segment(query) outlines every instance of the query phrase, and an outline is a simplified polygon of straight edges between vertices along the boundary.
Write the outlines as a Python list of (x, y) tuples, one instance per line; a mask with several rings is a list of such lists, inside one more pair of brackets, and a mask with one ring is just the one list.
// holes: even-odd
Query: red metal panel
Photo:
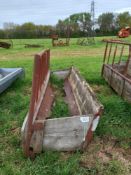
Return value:
[(83, 148), (87, 148), (85, 147), (92, 141), (93, 137), (93, 131), (92, 130), (93, 122), (97, 117), (101, 117), (103, 113), (103, 109), (104, 111), (103, 107), (100, 107), (98, 111), (94, 116), (92, 122), (88, 131), (87, 132), (85, 142), (83, 146)]
[(32, 89), (31, 100), (30, 105), (29, 112), (27, 120), (26, 132), (24, 141), (23, 146), (25, 155), (27, 156), (31, 156), (33, 153), (32, 154), (32, 149), (30, 149), (30, 143), (33, 132), (34, 126), (34, 121), (37, 114), (35, 112), (39, 109), (37, 109), (40, 102), (41, 95), (42, 91), (42, 86), (44, 86), (45, 80), (47, 76), (49, 69), (50, 54), (50, 50), (45, 50), (45, 51), (39, 54), (35, 55), (34, 62), (34, 69), (33, 74)]

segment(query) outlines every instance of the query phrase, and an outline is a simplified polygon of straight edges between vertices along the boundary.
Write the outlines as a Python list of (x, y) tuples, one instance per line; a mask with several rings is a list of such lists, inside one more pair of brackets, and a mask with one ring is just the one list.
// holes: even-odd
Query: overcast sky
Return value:
[[(13, 22), (17, 24), (21, 24), (25, 22), (33, 22), (36, 24), (56, 24), (58, 20), (59, 19), (63, 19), (74, 13), (83, 12), (90, 12), (90, 6), (91, 0), (0, 0), (0, 28), (2, 28), (4, 22)], [(95, 9), (96, 17), (100, 14), (104, 12), (118, 12), (129, 11), (131, 14), (131, 0), (95, 0)]]

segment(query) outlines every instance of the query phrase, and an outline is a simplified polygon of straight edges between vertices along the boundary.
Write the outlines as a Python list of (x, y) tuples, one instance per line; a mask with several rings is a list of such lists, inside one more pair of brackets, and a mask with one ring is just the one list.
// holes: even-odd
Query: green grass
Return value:
[(68, 105), (65, 101), (64, 99), (65, 97), (64, 88), (63, 90), (64, 84), (64, 80), (60, 79), (54, 75), (51, 75), (50, 81), (52, 85), (54, 90), (55, 98), (52, 109), (51, 110), (51, 118), (56, 118), (65, 117), (69, 116), (69, 112)]
[[(96, 45), (92, 46), (80, 46), (76, 45), (76, 39), (71, 39), (71, 46), (69, 47), (52, 48), (50, 40), (39, 39), (25, 40), (13, 40), (14, 46), (13, 48), (8, 50), (4, 49), (0, 49), (0, 67), (22, 67), (25, 69), (26, 75), (25, 79), (16, 81), (13, 85), (0, 95), (0, 167), (0, 175), (24, 175), (28, 174), (33, 175), (42, 175), (46, 174), (51, 175), (86, 175), (91, 174), (114, 175), (127, 174), (127, 167), (114, 157), (106, 164), (100, 163), (100, 159), (94, 158), (91, 167), (83, 167), (79, 164), (83, 156), (89, 153), (88, 150), (83, 153), (78, 152), (72, 153), (61, 153), (49, 151), (44, 152), (33, 161), (30, 160), (24, 157), (21, 147), (20, 128), (28, 110), (31, 92), (31, 91), (33, 60), (33, 55), (43, 49), (41, 48), (24, 48), (24, 44), (32, 43), (33, 44), (44, 44), (44, 48), (51, 48), (51, 69), (54, 70), (68, 68), (73, 65), (79, 69), (81, 73), (94, 89), (98, 98), (105, 107), (104, 114), (100, 121), (99, 125), (96, 131), (94, 140), (100, 139), (98, 143), (106, 137), (109, 141), (111, 137), (118, 143), (118, 147), (124, 150), (128, 156), (128, 151), (131, 147), (131, 105), (122, 99), (111, 89), (100, 75), (105, 44), (101, 42), (102, 37), (96, 38)], [(69, 113), (61, 97), (57, 99), (56, 104), (53, 110), (53, 115), (57, 117), (61, 115), (65, 116)], [(53, 78), (54, 85), (61, 87), (63, 83)], [(90, 160), (90, 155), (85, 158)], [(95, 147), (92, 144), (91, 147)], [(91, 154), (95, 151), (93, 150)]]

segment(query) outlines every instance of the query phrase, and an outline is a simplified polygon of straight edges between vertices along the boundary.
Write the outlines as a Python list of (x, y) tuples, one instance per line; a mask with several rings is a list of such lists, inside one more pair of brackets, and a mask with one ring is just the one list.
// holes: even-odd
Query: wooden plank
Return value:
[(117, 74), (127, 81), (127, 82), (131, 84), (131, 79), (130, 79), (116, 70), (114, 69), (109, 65), (106, 65), (104, 66), (109, 68), (109, 69)]
[(41, 89), (41, 92), (40, 97), (37, 103), (37, 107), (34, 112), (33, 120), (32, 124), (33, 124), (38, 114), (42, 101), (46, 91), (49, 81), (50, 76), (50, 72), (49, 70), (46, 78)]
[[(114, 90), (125, 99), (130, 102), (131, 102), (131, 79), (128, 78), (116, 70), (114, 69), (109, 65), (105, 65), (104, 73), (104, 77), (105, 79)], [(111, 70), (112, 72), (112, 79), (111, 83), (107, 80), (109, 80), (111, 76)]]
[[(82, 111), (83, 111), (82, 107), (83, 107), (82, 105), (85, 100), (86, 102), (86, 111), (87, 111), (86, 114), (91, 113), (92, 114), (99, 113), (97, 112), (101, 109), (99, 108), (103, 108), (103, 105), (98, 101), (96, 96), (94, 92), (90, 86), (80, 75), (78, 71), (77, 71), (73, 68), (72, 67), (71, 73), (69, 77), (69, 81), (72, 87), (72, 89), (75, 99), (77, 105), (80, 113), (81, 115), (86, 113), (84, 112), (83, 114)], [(72, 80), (73, 78), (73, 82)]]
[(130, 57), (128, 64), (127, 71), (127, 75), (131, 76), (131, 59)]
[(117, 50), (117, 44), (114, 51), (114, 54), (112, 62), (112, 68), (113, 66), (115, 61)]
[(48, 84), (44, 95), (40, 106), (39, 109), (37, 116), (36, 121), (39, 120), (43, 120), (48, 117), (49, 117), (51, 109), (52, 104), (54, 99), (54, 94), (52, 89), (50, 85), (51, 84)]
[(129, 54), (127, 62), (125, 67), (124, 74), (125, 75), (127, 75), (127, 72), (128, 66), (130, 62), (131, 56), (131, 45), (129, 48)]
[(72, 91), (69, 81), (66, 79), (64, 83), (64, 88), (66, 95), (66, 100), (68, 104), (69, 110), (72, 116), (73, 115), (79, 115), (80, 114), (76, 103), (75, 98)]
[(56, 76), (61, 79), (65, 79), (69, 74), (70, 73), (70, 69), (66, 69), (68, 70), (64, 70), (52, 71), (51, 74)]
[(128, 83), (130, 82), (125, 82), (125, 83), (122, 96), (123, 96), (123, 98), (127, 100), (127, 101), (131, 103), (131, 84)]
[(108, 47), (108, 43), (107, 41), (106, 46), (104, 55), (103, 62), (104, 63), (105, 63), (107, 55)]
[(124, 79), (120, 76), (114, 72), (112, 74), (112, 79), (111, 84), (110, 84), (113, 89), (121, 96), (122, 94), (124, 83)]
[(110, 59), (112, 48), (112, 42), (110, 45), (109, 55), (108, 56), (107, 64), (108, 64)]
[(42, 152), (42, 147), (43, 149), (42, 145), (43, 141), (43, 130), (36, 130), (33, 134), (31, 139), (30, 146), (33, 150), (33, 153), (36, 154), (37, 152), (37, 154)]
[[(80, 119), (83, 116), (77, 116), (62, 118), (49, 119), (45, 121), (44, 133), (43, 144), (43, 149), (48, 149), (60, 151), (72, 151), (78, 149), (80, 149), (82, 145), (85, 140), (86, 135), (89, 128), (92, 122), (93, 118), (93, 116), (92, 115), (88, 115), (87, 117), (89, 116), (89, 122), (83, 124)], [(84, 126), (85, 124), (85, 128), (84, 130)]]
[(104, 64), (103, 75), (104, 79), (110, 84), (111, 75), (111, 71), (110, 67), (108, 67), (105, 65)]
[(107, 55), (108, 47), (108, 43), (107, 41), (106, 46), (103, 59), (103, 63), (102, 68), (101, 75), (103, 75), (104, 63), (105, 65)]

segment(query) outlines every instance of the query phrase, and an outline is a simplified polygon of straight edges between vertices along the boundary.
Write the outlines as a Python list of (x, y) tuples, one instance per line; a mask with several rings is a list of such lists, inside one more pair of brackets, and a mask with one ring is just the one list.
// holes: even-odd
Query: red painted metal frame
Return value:
[(92, 122), (92, 124), (90, 126), (89, 130), (87, 132), (84, 144), (83, 143), (83, 148), (84, 150), (87, 146), (88, 145), (89, 145), (93, 138), (93, 135), (94, 131), (92, 131), (93, 122), (97, 117), (101, 117), (103, 113), (104, 109), (103, 107), (100, 107), (98, 112), (94, 115)]
[[(34, 129), (38, 127), (38, 128), (42, 127), (40, 123), (35, 122), (37, 115), (39, 111), (39, 107), (40, 107), (42, 100), (42, 96), (45, 95), (41, 93), (43, 93), (43, 89), (46, 88), (46, 84), (45, 84), (47, 77), (49, 73), (49, 68), (50, 54), (50, 50), (46, 50), (40, 53), (41, 54), (36, 54), (34, 60), (34, 68), (33, 77), (32, 88), (32, 92), (30, 106), (28, 116), (27, 115), (26, 132), (25, 137), (23, 145), (24, 152), (26, 156), (28, 156), (32, 157), (33, 153), (32, 149), (30, 148), (30, 144), (33, 132), (34, 132)], [(39, 126), (36, 126), (37, 125)]]

